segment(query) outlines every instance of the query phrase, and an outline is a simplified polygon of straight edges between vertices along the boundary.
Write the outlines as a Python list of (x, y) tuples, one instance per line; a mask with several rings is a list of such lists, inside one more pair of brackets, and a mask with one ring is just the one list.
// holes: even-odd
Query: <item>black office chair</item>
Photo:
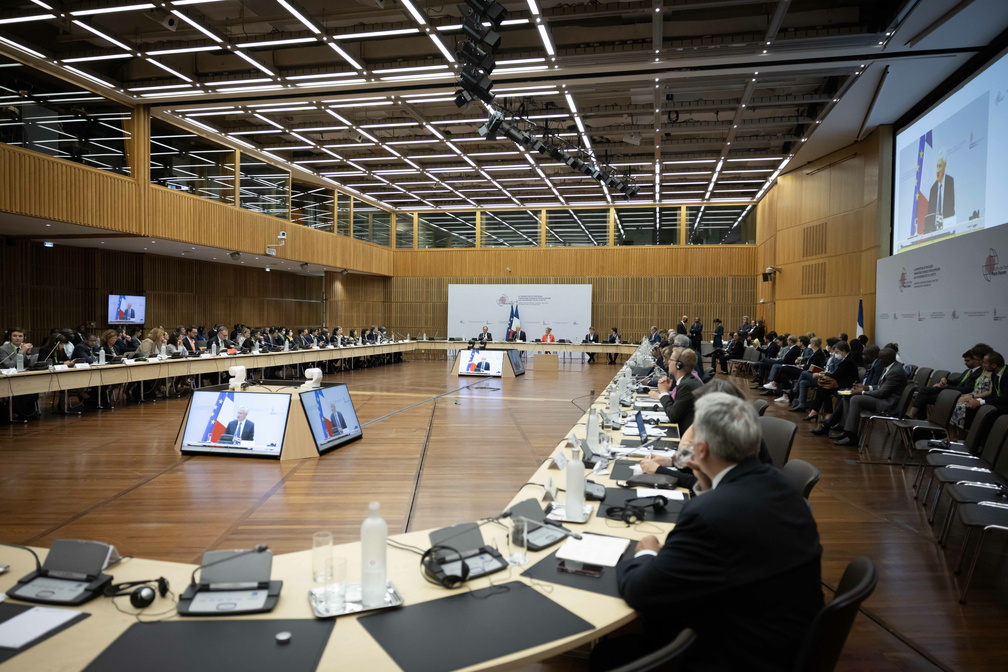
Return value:
[(632, 662), (611, 670), (610, 672), (647, 672), (660, 670), (664, 672), (680, 669), (682, 656), (697, 639), (696, 633), (691, 628), (684, 628), (677, 637), (668, 644)]
[(763, 434), (763, 440), (771, 456), (773, 465), (780, 469), (787, 463), (797, 429), (797, 424), (781, 418), (762, 416), (758, 418)]
[(861, 603), (872, 594), (877, 584), (877, 572), (871, 560), (864, 556), (854, 558), (846, 568), (833, 600), (822, 608), (813, 621), (805, 635), (793, 668), (794, 672), (832, 672), (841, 653)]
[(797, 459), (792, 460), (788, 460), (781, 470), (796, 489), (807, 499), (812, 490), (820, 479), (821, 475), (818, 469), (813, 465), (803, 460)]

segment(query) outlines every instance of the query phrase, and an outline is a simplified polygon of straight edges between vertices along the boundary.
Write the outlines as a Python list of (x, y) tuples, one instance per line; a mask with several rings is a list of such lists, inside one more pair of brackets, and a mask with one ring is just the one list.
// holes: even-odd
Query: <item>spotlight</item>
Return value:
[(546, 144), (542, 140), (536, 139), (531, 142), (531, 148), (538, 152), (541, 154), (545, 154), (548, 148)]
[(455, 94), (455, 103), (458, 108), (464, 107), (476, 99), (470, 92), (463, 89), (458, 89)]
[(310, 265), (306, 262), (302, 262), (300, 265), (301, 270), (306, 271), (308, 270), (309, 266)]
[(496, 140), (496, 134), (503, 121), (503, 113), (494, 110), (491, 114), (489, 119), (478, 130), (479, 135), (486, 137), (487, 140), (492, 141)]
[(628, 199), (634, 197), (639, 193), (640, 189), (638, 185), (635, 184), (628, 187), (625, 192)]
[(493, 54), (485, 51), (471, 41), (462, 42), (461, 48), (457, 51), (457, 55), (468, 64), (481, 69), (489, 75), (495, 67), (495, 60)]
[(512, 125), (507, 124), (504, 129), (504, 135), (508, 138), (515, 142), (523, 144), (525, 139), (527, 136), (522, 130)]
[(567, 157), (570, 156), (566, 152), (554, 146), (548, 146), (548, 155), (556, 161), (565, 162)]
[(229, 253), (230, 258), (234, 261), (239, 261), (241, 258), (241, 253), (237, 251), (236, 251)]
[(492, 52), (498, 48), (500, 44), (501, 38), (500, 34), (491, 28), (482, 26), (481, 22), (476, 15), (470, 13), (467, 17), (463, 25), (463, 30), (470, 39), (477, 43), (477, 46)]
[(466, 66), (462, 71), (460, 81), (461, 86), (467, 91), (479, 98), (488, 104), (492, 103), (495, 95), (489, 90), (493, 88), (493, 83), (488, 76), (472, 66)]
[(494, 28), (499, 28), (502, 22), (507, 16), (507, 11), (504, 7), (494, 0), (466, 0), (466, 4), (473, 10), (474, 14), (479, 15), (484, 19), (492, 24)]
[(271, 270), (269, 266), (266, 266), (265, 268), (265, 272), (270, 272)]

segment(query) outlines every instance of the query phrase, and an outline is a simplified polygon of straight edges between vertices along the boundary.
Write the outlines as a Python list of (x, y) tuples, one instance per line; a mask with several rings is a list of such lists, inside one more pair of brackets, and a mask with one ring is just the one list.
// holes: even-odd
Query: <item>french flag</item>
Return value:
[(322, 406), (323, 390), (316, 390), (314, 393), (316, 403), (324, 434), (324, 438), (330, 438), (334, 433), (334, 429), (331, 420), (327, 418)]
[(121, 320), (125, 319), (125, 311), (123, 305), (125, 301), (125, 295), (120, 295), (118, 299), (117, 314), (117, 320)]
[(202, 442), (211, 442), (216, 443), (225, 432), (228, 418), (233, 418), (235, 414), (234, 393), (230, 392), (220, 392), (203, 435)]

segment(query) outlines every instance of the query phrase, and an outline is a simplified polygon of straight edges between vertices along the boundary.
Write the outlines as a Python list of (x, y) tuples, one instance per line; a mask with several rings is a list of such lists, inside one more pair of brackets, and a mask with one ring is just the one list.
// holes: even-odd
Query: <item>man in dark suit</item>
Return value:
[(928, 212), (925, 221), (924, 233), (929, 233), (938, 230), (942, 230), (945, 220), (955, 216), (955, 200), (954, 181), (952, 177), (946, 174), (946, 157), (944, 151), (940, 151), (936, 167), (936, 179), (930, 189), (928, 203)]
[(699, 317), (696, 317), (694, 323), (690, 326), (689, 333), (692, 349), (696, 351), (699, 355), (701, 348), (703, 325)]
[(671, 377), (663, 377), (656, 383), (657, 391), (650, 392), (649, 396), (660, 400), (669, 421), (678, 425), (680, 436), (690, 427), (694, 418), (694, 393), (703, 386), (703, 380), (692, 374), (697, 361), (697, 354), (693, 350), (676, 347), (671, 350), (665, 364)]
[(330, 403), (330, 414), (329, 419), (332, 429), (332, 436), (337, 436), (342, 433), (347, 429), (347, 424), (343, 415), (340, 411), (337, 410), (335, 403)]
[[(756, 375), (754, 381), (756, 387), (761, 387), (766, 379), (770, 376), (770, 372), (774, 365), (779, 364), (783, 366), (794, 365), (802, 351), (798, 344), (798, 337), (794, 335), (787, 336), (787, 347), (781, 350), (778, 358), (773, 358), (767, 357), (760, 360), (756, 368)], [(778, 385), (772, 380), (765, 386), (767, 390), (776, 390)]]
[[(619, 344), (622, 340), (617, 327), (612, 327), (608, 339), (608, 343), (613, 344)], [(619, 355), (616, 353), (607, 354), (607, 360), (609, 364), (617, 364)]]
[(690, 467), (699, 480), (695, 487), (700, 494), (687, 502), (663, 545), (652, 535), (639, 541), (634, 559), (621, 561), (616, 568), (619, 593), (640, 614), (645, 634), (609, 639), (592, 652), (592, 669), (608, 669), (669, 642), (684, 626), (694, 629), (699, 637), (684, 661), (686, 669), (759, 672), (790, 670), (808, 626), (824, 603), (821, 588), (821, 547), (815, 522), (804, 499), (777, 469), (758, 460), (761, 437), (756, 411), (746, 401), (724, 393), (708, 393), (697, 401)]
[(908, 414), (909, 418), (924, 417), (927, 406), (934, 403), (940, 392), (946, 389), (956, 390), (963, 394), (971, 393), (979, 376), (983, 373), (982, 364), (984, 356), (991, 351), (990, 346), (980, 343), (962, 354), (964, 365), (966, 370), (955, 379), (943, 378), (935, 385), (918, 390)]
[(733, 336), (731, 341), (726, 349), (716, 351), (712, 355), (712, 366), (716, 367), (717, 363), (720, 362), (721, 373), (727, 374), (728, 370), (727, 366), (729, 361), (736, 359), (741, 359), (745, 353), (745, 345), (742, 339), (742, 334), (736, 332)]
[(196, 338), (196, 334), (197, 330), (195, 326), (189, 326), (185, 331), (182, 340), (183, 346), (187, 352), (191, 353), (197, 351)]
[(247, 419), (248, 411), (247, 407), (243, 406), (238, 408), (235, 420), (230, 421), (224, 432), (233, 436), (234, 440), (251, 441), (254, 439), (254, 423)]
[(492, 334), (489, 331), (487, 326), (483, 326), (481, 333), (475, 338), (480, 342), (489, 342), (493, 340)]
[[(594, 326), (590, 326), (588, 332), (585, 336), (583, 343), (599, 343), (599, 336), (595, 330)], [(588, 352), (587, 355), (587, 360), (589, 364), (593, 364), (595, 361), (594, 357), (594, 353)]]
[(233, 342), (228, 339), (228, 329), (224, 326), (220, 326), (214, 336), (210, 340), (207, 345), (208, 350), (213, 350), (213, 346), (216, 345), (218, 353), (220, 352), (234, 347)]
[(909, 381), (904, 367), (896, 361), (896, 352), (890, 348), (883, 348), (879, 354), (879, 365), (883, 371), (877, 386), (855, 384), (852, 392), (849, 409), (845, 412), (843, 436), (834, 441), (834, 445), (847, 446), (855, 446), (859, 444), (858, 428), (860, 424), (861, 412), (866, 410), (875, 413), (891, 413), (895, 411), (901, 394)]
[(527, 340), (525, 331), (520, 328), (520, 325), (517, 329), (510, 331), (510, 337), (508, 340), (516, 342), (524, 342)]
[(490, 373), (490, 365), (487, 361), (485, 356), (483, 356), (480, 361), (476, 363), (476, 371)]
[(98, 362), (98, 337), (94, 334), (87, 334), (84, 338), (85, 340), (75, 346), (72, 357), (85, 363), (92, 364)]
[(662, 341), (661, 336), (659, 330), (657, 326), (652, 325), (649, 332), (648, 341), (651, 345), (656, 346)]
[(689, 331), (687, 321), (688, 323), (688, 315), (682, 315), (680, 322), (676, 326), (676, 334), (688, 335)]

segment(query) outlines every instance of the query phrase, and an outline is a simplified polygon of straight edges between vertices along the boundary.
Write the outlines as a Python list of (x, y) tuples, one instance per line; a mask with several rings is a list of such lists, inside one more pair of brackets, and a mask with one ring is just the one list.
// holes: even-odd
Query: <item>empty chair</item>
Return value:
[(974, 530), (978, 528), (982, 530), (981, 536), (974, 553), (970, 568), (963, 586), (959, 602), (963, 604), (985, 540), (989, 532), (1003, 532), (1008, 531), (1008, 501), (1003, 499), (999, 502), (987, 501), (963, 505), (959, 510), (959, 519), (967, 528), (967, 535), (964, 541), (955, 573), (960, 574), (968, 545)]
[(813, 488), (820, 479), (820, 472), (815, 466), (803, 460), (797, 459), (792, 459), (787, 461), (781, 470), (788, 479), (801, 494), (807, 499)]
[[(861, 442), (859, 451), (867, 452), (871, 436), (876, 422), (886, 422), (886, 429), (889, 433), (891, 421), (906, 418), (906, 414), (912, 399), (913, 394), (917, 388), (912, 381), (903, 390), (895, 410), (892, 414), (874, 414), (868, 411), (862, 411), (861, 418)], [(894, 448), (894, 444), (890, 449), (888, 459), (891, 463)]]
[(933, 371), (933, 368), (921, 367), (916, 370), (913, 376), (913, 381), (917, 386), (918, 388), (922, 388), (927, 385)]
[(833, 600), (817, 614), (803, 640), (793, 670), (797, 672), (831, 672), (835, 667), (861, 603), (872, 594), (877, 584), (877, 571), (868, 557), (856, 557), (847, 566)]
[(763, 440), (771, 456), (773, 465), (780, 469), (787, 463), (797, 429), (797, 425), (789, 420), (768, 416), (761, 416), (759, 420), (763, 436)]
[[(919, 493), (920, 485), (927, 469), (958, 463), (964, 457), (972, 457), (982, 453), (985, 448), (987, 435), (999, 412), (997, 408), (991, 405), (984, 405), (978, 411), (963, 442), (940, 442), (939, 446), (929, 445), (930, 439), (921, 439), (914, 443), (914, 450), (923, 451), (927, 453), (919, 468), (913, 484), (915, 492), (915, 498)], [(926, 500), (931, 483), (930, 479), (922, 499)], [(995, 456), (987, 461), (997, 460)]]
[(769, 405), (769, 402), (764, 399), (755, 399), (750, 401), (756, 410), (759, 416), (763, 416), (765, 412)]
[(632, 662), (611, 670), (611, 672), (647, 672), (655, 670), (669, 671), (679, 669), (680, 665), (676, 663), (681, 660), (683, 655), (697, 639), (696, 633), (691, 628), (685, 628), (678, 634), (676, 638), (666, 645)]
[(750, 346), (745, 349), (743, 358), (729, 360), (728, 365), (728, 370), (730, 374), (748, 375), (752, 370), (754, 364), (760, 360), (760, 352), (754, 347)]
[(903, 462), (901, 466), (905, 466), (914, 451), (916, 438), (929, 436), (933, 438), (947, 435), (947, 428), (960, 395), (957, 390), (943, 390), (936, 399), (928, 419), (916, 418), (906, 418), (895, 420), (891, 423), (896, 429), (903, 445), (906, 450)]

